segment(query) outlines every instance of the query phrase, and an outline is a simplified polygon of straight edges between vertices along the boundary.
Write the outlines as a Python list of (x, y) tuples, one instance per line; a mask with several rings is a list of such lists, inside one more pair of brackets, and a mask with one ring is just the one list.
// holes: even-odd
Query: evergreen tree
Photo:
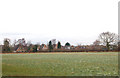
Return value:
[(49, 46), (48, 44), (49, 50), (51, 52), (53, 48), (52, 43), (53, 42), (49, 41)]
[(37, 49), (38, 45), (34, 45), (33, 52), (37, 52)]
[(58, 44), (57, 48), (60, 49), (61, 49), (61, 43), (59, 41)]
[(66, 46), (70, 46), (70, 43), (67, 42), (65, 45)]
[(10, 39), (6, 39), (8, 38), (4, 39), (4, 43), (2, 51), (5, 52), (10, 52), (10, 45), (9, 47), (10, 43)]

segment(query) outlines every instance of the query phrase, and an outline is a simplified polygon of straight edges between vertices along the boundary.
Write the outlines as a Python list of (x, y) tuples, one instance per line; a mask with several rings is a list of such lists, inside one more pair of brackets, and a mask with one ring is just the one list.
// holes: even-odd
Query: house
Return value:
[(65, 50), (64, 46), (61, 46), (62, 51), (64, 48)]
[(33, 52), (34, 45), (31, 45), (30, 48), (30, 52)]
[(58, 49), (58, 44), (53, 44), (53, 49)]
[(41, 49), (41, 45), (38, 45), (37, 50), (38, 51), (42, 50)]
[(56, 44), (55, 49), (58, 49), (58, 44)]
[(67, 42), (65, 45), (65, 49), (70, 49), (71, 45), (70, 47), (70, 43)]
[(65, 49), (70, 49), (72, 47), (68, 46), (65, 46)]
[(116, 45), (110, 45), (110, 50), (113, 51), (118, 50), (118, 46)]
[(44, 44), (42, 44), (42, 50), (47, 50), (48, 48), (48, 46)]
[(87, 47), (83, 45), (79, 45), (75, 47), (75, 50), (83, 50), (81, 51), (86, 50)]
[(26, 50), (27, 52), (26, 47), (22, 46), (18, 46), (16, 47), (14, 52), (26, 52)]
[(69, 48), (74, 49), (75, 49), (75, 45), (74, 47), (73, 45)]

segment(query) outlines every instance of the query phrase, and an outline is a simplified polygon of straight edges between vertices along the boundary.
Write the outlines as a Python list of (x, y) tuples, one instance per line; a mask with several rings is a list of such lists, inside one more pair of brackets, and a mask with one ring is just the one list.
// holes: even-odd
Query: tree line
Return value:
[(81, 45), (75, 46), (70, 44), (69, 42), (65, 43), (64, 47), (59, 40), (57, 44), (56, 43), (56, 39), (50, 40), (47, 45), (43, 44), (39, 45), (41, 44), (32, 44), (31, 42), (27, 42), (26, 44), (26, 40), (24, 38), (20, 39), (14, 41), (12, 45), (10, 42), (11, 40), (9, 38), (5, 38), (3, 42), (2, 48), (2, 52), (12, 52), (16, 51), (20, 52), (18, 51), (23, 52), (33, 52), (46, 51), (50, 52), (57, 51), (74, 51), (72, 52), (77, 51), (104, 51), (102, 50), (107, 51), (119, 51), (120, 49), (120, 43), (119, 36), (117, 34), (109, 32), (104, 32), (100, 34), (99, 33), (98, 39), (95, 40), (92, 45)]

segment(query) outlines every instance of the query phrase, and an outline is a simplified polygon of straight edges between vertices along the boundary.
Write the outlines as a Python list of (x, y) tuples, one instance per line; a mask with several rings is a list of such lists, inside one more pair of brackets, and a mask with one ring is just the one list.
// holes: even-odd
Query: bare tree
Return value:
[(115, 44), (118, 38), (118, 36), (114, 33), (108, 32), (104, 32), (99, 35), (99, 39), (102, 44), (106, 46), (107, 50), (111, 49), (110, 48), (110, 45)]
[(99, 40), (95, 40), (93, 43), (93, 45), (96, 45), (94, 46), (99, 45), (100, 45), (101, 42)]
[(25, 44), (28, 46), (30, 46), (32, 44), (31, 41), (29, 41)]
[(53, 48), (54, 49), (56, 45), (56, 39), (52, 39), (51, 41)]
[(51, 41), (53, 46), (54, 43), (55, 45), (56, 43), (56, 39), (52, 39)]
[(14, 44), (17, 45), (26, 46), (26, 42), (24, 38), (20, 39), (19, 38), (17, 42), (16, 40)]
[(14, 49), (15, 51), (18, 47), (27, 48), (27, 45), (29, 44), (27, 44), (25, 39), (24, 38), (20, 39), (16, 40), (18, 41), (14, 40), (13, 46), (14, 44)]

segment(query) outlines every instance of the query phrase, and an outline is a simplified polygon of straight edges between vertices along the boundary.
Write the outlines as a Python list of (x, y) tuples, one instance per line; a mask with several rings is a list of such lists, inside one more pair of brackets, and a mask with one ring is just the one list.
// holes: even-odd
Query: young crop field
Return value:
[(78, 53), (37, 53), (13, 54), (2, 54), (2, 75), (5, 76), (117, 76), (118, 74), (118, 52), (102, 52), (94, 53), (80, 52)]

